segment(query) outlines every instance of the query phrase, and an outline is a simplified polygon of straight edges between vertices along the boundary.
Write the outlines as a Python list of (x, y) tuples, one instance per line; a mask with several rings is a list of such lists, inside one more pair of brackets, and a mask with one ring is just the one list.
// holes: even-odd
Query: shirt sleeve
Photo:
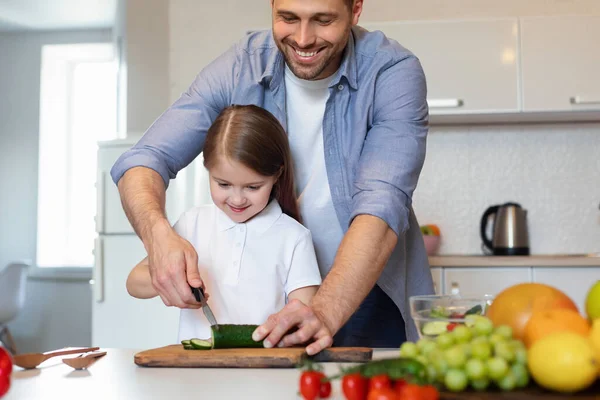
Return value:
[(428, 114), (426, 81), (419, 59), (410, 55), (381, 72), (376, 82), (373, 109), (373, 123), (367, 134), (357, 168), (352, 197), (351, 221), (358, 215), (367, 214), (382, 218), (398, 236), (408, 229), (409, 214), (412, 203), (412, 198), (425, 158), (428, 123)]
[(296, 289), (309, 286), (317, 286), (321, 284), (321, 277), (310, 232), (307, 228), (300, 237), (294, 248), (293, 254), (289, 268), (285, 286), (285, 291), (287, 296)]
[(195, 159), (201, 152), (208, 129), (222, 109), (229, 105), (233, 86), (238, 74), (237, 51), (238, 45), (234, 45), (230, 49), (208, 65), (198, 74), (191, 85), (149, 128), (138, 142), (130, 149), (120, 156), (111, 169), (111, 177), (116, 184), (128, 169), (138, 166), (148, 167), (159, 173), (168, 187), (169, 181), (176, 177), (177, 173)]

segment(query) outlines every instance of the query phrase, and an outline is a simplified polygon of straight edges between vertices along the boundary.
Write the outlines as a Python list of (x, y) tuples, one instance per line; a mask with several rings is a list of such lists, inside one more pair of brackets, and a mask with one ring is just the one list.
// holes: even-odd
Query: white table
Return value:
[[(178, 399), (195, 400), (259, 399), (264, 400), (275, 399), (280, 400), (301, 398), (297, 395), (300, 372), (295, 369), (241, 369), (155, 368), (139, 367), (133, 362), (134, 354), (141, 350), (127, 349), (104, 349), (108, 353), (87, 370), (75, 370), (63, 363), (59, 357), (47, 361), (34, 370), (23, 370), (17, 366), (13, 372), (11, 389), (1, 400), (57, 399), (64, 400), (75, 399), (79, 400), (96, 399), (111, 400), (116, 399), (137, 400), (164, 399), (173, 400)], [(373, 358), (398, 357), (398, 350), (374, 350)], [(347, 364), (324, 363), (326, 374), (338, 373), (338, 367)], [(331, 399), (343, 399), (338, 381), (334, 381)]]

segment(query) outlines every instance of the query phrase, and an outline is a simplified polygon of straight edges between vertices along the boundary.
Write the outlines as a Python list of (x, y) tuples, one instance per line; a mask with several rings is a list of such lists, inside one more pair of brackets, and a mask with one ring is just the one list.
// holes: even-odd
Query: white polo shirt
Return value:
[[(200, 275), (210, 296), (209, 303), (218, 323), (245, 324), (263, 324), (268, 316), (281, 310), (287, 302), (287, 296), (296, 289), (308, 286), (320, 285), (321, 279), (310, 231), (291, 217), (283, 213), (277, 201), (273, 199), (262, 212), (245, 223), (236, 223), (214, 204), (196, 207), (184, 213), (174, 226), (176, 232), (191, 243), (197, 251)], [(178, 341), (194, 338), (210, 338), (210, 325), (201, 310), (181, 309)]]

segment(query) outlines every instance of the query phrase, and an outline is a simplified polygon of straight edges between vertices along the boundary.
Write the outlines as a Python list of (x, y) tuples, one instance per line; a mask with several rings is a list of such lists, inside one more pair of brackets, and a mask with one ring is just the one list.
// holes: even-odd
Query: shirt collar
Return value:
[(216, 207), (217, 213), (217, 227), (219, 231), (225, 231), (233, 228), (237, 226), (245, 226), (249, 229), (258, 233), (263, 233), (275, 223), (283, 213), (280, 206), (276, 200), (272, 200), (262, 211), (248, 221), (243, 223), (237, 223), (230, 219), (220, 208)]
[[(357, 90), (357, 63), (355, 53), (354, 27), (353, 27), (343, 55), (340, 67), (336, 72), (331, 82), (330, 87), (340, 83), (344, 76), (351, 88)], [(262, 84), (267, 84), (270, 88), (279, 87), (283, 80), (284, 74), (285, 61), (283, 55), (276, 45), (271, 31), (270, 39), (273, 47), (276, 51), (272, 52), (269, 56), (266, 65), (265, 70), (258, 81)]]

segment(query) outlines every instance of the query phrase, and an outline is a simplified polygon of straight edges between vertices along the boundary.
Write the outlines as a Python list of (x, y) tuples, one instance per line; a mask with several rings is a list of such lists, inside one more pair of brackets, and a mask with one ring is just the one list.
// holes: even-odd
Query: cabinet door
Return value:
[(531, 269), (527, 267), (511, 268), (496, 268), (489, 267), (485, 268), (444, 268), (444, 294), (451, 294), (456, 293), (465, 297), (474, 296), (490, 295), (495, 296), (504, 289), (516, 284), (522, 283), (531, 282)]
[(521, 18), (521, 27), (523, 105), (524, 111), (573, 111), (600, 110), (600, 16), (562, 16), (558, 17)]
[(165, 306), (159, 297), (144, 300), (131, 297), (126, 290), (126, 279), (131, 270), (146, 254), (142, 243), (136, 235), (112, 235), (99, 237), (95, 250), (96, 258), (93, 287), (94, 293), (92, 304), (92, 345), (101, 347), (146, 349), (159, 347), (177, 343), (179, 309)]
[(533, 272), (533, 281), (539, 283), (550, 285), (562, 291), (570, 297), (576, 304), (580, 312), (585, 315), (585, 299), (590, 288), (596, 281), (600, 280), (600, 267), (588, 267), (576, 268), (578, 267), (552, 268), (534, 267)]
[[(118, 157), (130, 147), (132, 143), (109, 146), (100, 149), (98, 158), (97, 199), (96, 231), (100, 233), (109, 233), (113, 234), (126, 233), (134, 233), (133, 229), (124, 212), (117, 187), (113, 182), (110, 174), (110, 170)], [(166, 212), (168, 220), (173, 224), (177, 221), (183, 212), (192, 207), (210, 201), (210, 196), (208, 190), (208, 182), (205, 170), (202, 164), (202, 158), (200, 155), (189, 165), (178, 173), (177, 178), (171, 181), (166, 193)]]
[(443, 294), (443, 286), (442, 275), (443, 273), (442, 268), (438, 267), (432, 267), (431, 270), (434, 286), (435, 293), (439, 295)]
[(380, 30), (390, 38), (395, 40), (415, 54), (420, 60), (426, 75), (428, 90), (428, 100), (431, 115), (516, 112), (519, 108), (517, 57), (518, 31), (518, 19), (495, 19), (476, 21), (435, 21), (403, 22), (368, 24), (362, 25), (369, 30)]

